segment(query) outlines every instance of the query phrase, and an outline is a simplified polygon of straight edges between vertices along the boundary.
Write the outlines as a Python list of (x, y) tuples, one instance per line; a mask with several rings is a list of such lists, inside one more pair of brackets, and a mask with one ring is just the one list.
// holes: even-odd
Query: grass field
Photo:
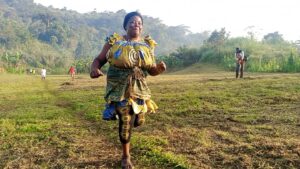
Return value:
[[(300, 164), (300, 74), (246, 74), (244, 79), (233, 79), (234, 73), (222, 72), (209, 72), (211, 73), (162, 75), (155, 77), (148, 77), (148, 84), (152, 91), (152, 97), (159, 107), (158, 113), (147, 115), (145, 125), (133, 130), (132, 145), (132, 157), (135, 168), (142, 169), (189, 168), (193, 169), (206, 168), (299, 168)], [(0, 75), (0, 168), (111, 168), (116, 169), (120, 167), (121, 150), (117, 132), (117, 121), (103, 121), (100, 116), (104, 106), (105, 77), (93, 80), (86, 76), (78, 76), (75, 81), (70, 81), (70, 76), (48, 76), (46, 80), (42, 81), (39, 76)]]

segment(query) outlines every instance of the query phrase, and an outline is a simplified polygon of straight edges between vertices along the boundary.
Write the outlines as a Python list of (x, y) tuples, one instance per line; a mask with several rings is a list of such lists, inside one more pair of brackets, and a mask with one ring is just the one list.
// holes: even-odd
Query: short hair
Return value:
[(126, 26), (131, 17), (135, 16), (139, 16), (141, 18), (142, 22), (143, 25), (143, 18), (141, 14), (139, 12), (135, 11), (136, 12), (131, 12), (127, 14), (126, 15), (123, 22), (123, 27), (126, 31)]

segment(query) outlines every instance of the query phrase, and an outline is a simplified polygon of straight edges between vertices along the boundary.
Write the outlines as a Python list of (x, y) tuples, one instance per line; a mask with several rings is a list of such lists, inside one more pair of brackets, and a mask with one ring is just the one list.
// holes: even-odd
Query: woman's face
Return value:
[(130, 18), (128, 22), (126, 27), (127, 33), (130, 37), (137, 37), (141, 35), (143, 27), (143, 23), (141, 18), (138, 16), (134, 16)]

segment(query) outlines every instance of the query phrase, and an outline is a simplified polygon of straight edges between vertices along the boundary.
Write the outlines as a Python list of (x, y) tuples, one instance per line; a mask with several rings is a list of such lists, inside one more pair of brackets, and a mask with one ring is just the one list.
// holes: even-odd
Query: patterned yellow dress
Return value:
[[(108, 51), (106, 56), (108, 61), (110, 65), (108, 69), (107, 76), (107, 82), (105, 98), (106, 102), (108, 103), (104, 114), (110, 114), (114, 113), (115, 109), (115, 104), (127, 105), (131, 105), (133, 110), (135, 114), (150, 112), (154, 112), (158, 108), (156, 104), (150, 99), (151, 93), (146, 82), (147, 71), (155, 64), (154, 49), (157, 44), (150, 36), (146, 36), (141, 42), (135, 42), (127, 41), (124, 37), (114, 33), (113, 35), (109, 36), (106, 40), (111, 46), (110, 50)], [(107, 120), (111, 117), (103, 117), (103, 119)]]

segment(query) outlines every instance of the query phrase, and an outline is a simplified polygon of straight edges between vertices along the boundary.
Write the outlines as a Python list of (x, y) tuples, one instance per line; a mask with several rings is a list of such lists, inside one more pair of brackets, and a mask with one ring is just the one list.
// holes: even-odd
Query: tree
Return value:
[(225, 28), (223, 28), (219, 31), (215, 30), (215, 32), (214, 30), (210, 36), (207, 41), (209, 45), (211, 45), (214, 50), (217, 51), (217, 55), (214, 55), (214, 58), (210, 60), (218, 63), (219, 62), (223, 59), (223, 54), (222, 56), (221, 51), (224, 45), (226, 40), (228, 39), (229, 35), (230, 34), (226, 32)]
[(222, 28), (220, 31), (214, 30), (211, 34), (207, 41), (209, 43), (213, 45), (213, 46), (222, 45), (224, 44), (225, 40), (227, 40), (229, 36), (229, 33), (226, 32), (225, 28)]
[(275, 33), (268, 33), (268, 34), (264, 36), (263, 41), (268, 42), (266, 43), (276, 44), (284, 42), (284, 40), (281, 33), (280, 35), (278, 32), (273, 32)]

